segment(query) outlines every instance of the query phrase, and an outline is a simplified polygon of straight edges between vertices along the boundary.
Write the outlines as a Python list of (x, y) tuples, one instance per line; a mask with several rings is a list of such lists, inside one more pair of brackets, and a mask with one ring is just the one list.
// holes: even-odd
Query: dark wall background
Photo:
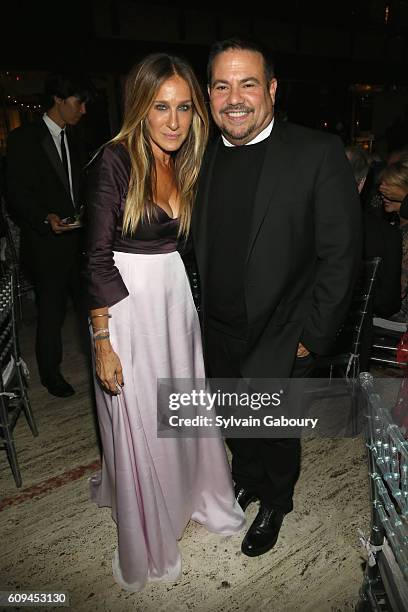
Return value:
[[(314, 127), (338, 132), (347, 140), (375, 130), (377, 141), (387, 148), (387, 128), (396, 121), (405, 121), (403, 100), (408, 101), (408, 0), (367, 0), (332, 2), (289, 0), (282, 2), (269, 2), (265, 9), (249, 3), (244, 11), (232, 11), (230, 4), (221, 6), (219, 2), (196, 6), (184, 1), (162, 2), (135, 2), (131, 0), (64, 0), (60, 2), (3, 2), (0, 11), (1, 26), (0, 49), (0, 83), (5, 99), (2, 106), (13, 105), (6, 97), (10, 87), (20, 100), (28, 100), (17, 87), (14, 75), (20, 72), (24, 79), (29, 72), (45, 73), (62, 65), (78, 67), (87, 71), (94, 77), (100, 94), (82, 129), (87, 129), (91, 146), (104, 141), (120, 122), (122, 79), (132, 65), (148, 52), (161, 50), (184, 55), (190, 61), (204, 85), (207, 54), (211, 41), (235, 34), (259, 38), (274, 51), (279, 83), (277, 109), (282, 115), (290, 120)], [(376, 110), (376, 96), (383, 95), (381, 113)], [(33, 87), (33, 100), (39, 92)]]

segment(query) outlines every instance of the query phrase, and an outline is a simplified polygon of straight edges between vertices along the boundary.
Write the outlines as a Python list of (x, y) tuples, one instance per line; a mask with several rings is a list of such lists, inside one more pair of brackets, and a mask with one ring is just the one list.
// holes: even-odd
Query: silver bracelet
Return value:
[(98, 336), (99, 335), (106, 333), (109, 333), (109, 328), (98, 328), (100, 329), (93, 330), (93, 336), (94, 338)]
[(91, 315), (90, 318), (91, 319), (102, 317), (112, 318), (112, 315), (108, 313), (104, 314), (99, 314)]
[(94, 339), (95, 341), (100, 340), (106, 339), (110, 338), (110, 334), (108, 333), (109, 334), (101, 335), (94, 336)]

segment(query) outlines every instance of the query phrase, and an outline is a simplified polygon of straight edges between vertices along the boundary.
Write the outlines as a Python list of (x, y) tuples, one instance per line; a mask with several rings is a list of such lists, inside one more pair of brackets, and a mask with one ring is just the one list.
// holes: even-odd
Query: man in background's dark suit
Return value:
[(70, 294), (78, 308), (80, 303), (80, 283), (79, 268), (80, 246), (80, 229), (71, 225), (81, 206), (81, 175), (85, 159), (71, 126), (75, 126), (86, 112), (86, 104), (91, 95), (91, 85), (85, 77), (59, 73), (50, 75), (46, 80), (45, 91), (48, 101), (44, 115), (38, 122), (26, 124), (12, 131), (8, 137), (7, 160), (7, 202), (21, 229), (21, 259), (34, 281), (38, 315), (36, 345), (36, 355), (41, 381), (51, 394), (61, 397), (72, 395), (74, 390), (61, 374), (62, 348), (61, 332), (68, 298)]

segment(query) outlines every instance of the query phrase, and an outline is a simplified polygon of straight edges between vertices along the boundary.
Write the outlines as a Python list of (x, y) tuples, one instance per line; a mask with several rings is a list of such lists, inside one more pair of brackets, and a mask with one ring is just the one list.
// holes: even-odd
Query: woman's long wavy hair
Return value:
[(386, 180), (389, 184), (401, 187), (408, 187), (408, 152), (403, 152), (397, 160), (384, 168), (380, 175), (380, 181)]
[(184, 79), (190, 88), (193, 108), (193, 119), (188, 135), (181, 147), (173, 155), (175, 180), (179, 201), (179, 235), (187, 235), (190, 228), (192, 208), (194, 200), (197, 180), (208, 136), (209, 122), (203, 93), (190, 65), (183, 59), (163, 53), (156, 53), (146, 57), (130, 71), (126, 80), (125, 91), (124, 120), (120, 131), (110, 142), (123, 144), (128, 150), (131, 161), (131, 175), (124, 213), (123, 226), (123, 234), (133, 234), (139, 222), (152, 219), (157, 212), (153, 205), (156, 182), (155, 163), (145, 119), (155, 99), (158, 90), (166, 79), (176, 75)]

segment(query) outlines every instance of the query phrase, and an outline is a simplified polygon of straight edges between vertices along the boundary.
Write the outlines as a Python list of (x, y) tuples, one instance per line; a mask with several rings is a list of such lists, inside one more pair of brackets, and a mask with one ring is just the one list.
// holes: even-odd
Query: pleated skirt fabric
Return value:
[(221, 535), (231, 535), (241, 530), (245, 522), (244, 514), (235, 499), (223, 438), (157, 438), (157, 378), (181, 378), (204, 379), (204, 371), (199, 323), (183, 263), (178, 252), (147, 255), (114, 252), (115, 263), (129, 291), (129, 296), (110, 308), (109, 326), (113, 348), (121, 360), (124, 378), (122, 395), (110, 396), (95, 383), (98, 417), (103, 448), (102, 471), (91, 478), (91, 497), (100, 506), (110, 506), (117, 526), (118, 546), (112, 562), (114, 577), (121, 587), (130, 591), (142, 590), (146, 582), (158, 580), (176, 581), (181, 575), (181, 556), (177, 543), (190, 519)]

